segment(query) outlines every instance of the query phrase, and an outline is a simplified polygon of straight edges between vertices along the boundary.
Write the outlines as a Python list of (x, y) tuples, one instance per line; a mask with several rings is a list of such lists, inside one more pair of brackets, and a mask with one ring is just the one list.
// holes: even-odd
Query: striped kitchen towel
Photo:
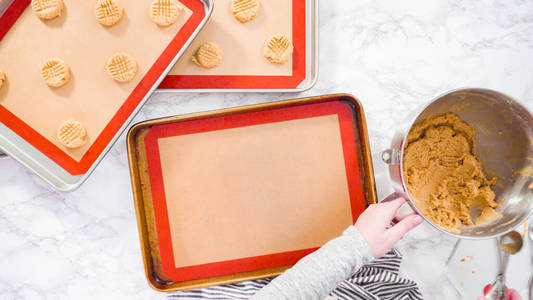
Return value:
[[(335, 299), (344, 300), (358, 299), (365, 300), (395, 299), (393, 300), (423, 299), (416, 283), (408, 279), (402, 278), (398, 275), (402, 257), (397, 251), (393, 249), (383, 257), (375, 260), (362, 267), (351, 277), (342, 282), (329, 296)], [(248, 299), (273, 279), (270, 278), (261, 279), (232, 284), (178, 292), (168, 295), (172, 299), (215, 299), (219, 300), (236, 299)]]

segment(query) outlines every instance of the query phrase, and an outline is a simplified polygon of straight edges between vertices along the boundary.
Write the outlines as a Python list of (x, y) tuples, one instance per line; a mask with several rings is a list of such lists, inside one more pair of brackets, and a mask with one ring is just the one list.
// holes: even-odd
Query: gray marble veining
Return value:
[[(378, 0), (320, 0), (320, 68), (319, 79), (315, 87), (301, 94), (154, 94), (138, 115), (136, 121), (165, 116), (312, 95), (341, 92), (352, 93), (362, 101), (367, 119), (379, 196), (384, 197), (391, 191), (385, 166), (380, 159), (380, 152), (388, 146), (394, 127), (407, 113), (441, 93), (453, 88), (468, 86), (496, 89), (522, 101), (529, 109), (533, 111), (533, 0), (484, 0), (470, 1), (456, 0), (410, 1)], [(164, 295), (149, 288), (144, 277), (128, 170), (124, 134), (84, 185), (73, 193), (56, 192), (39, 178), (11, 159), (0, 160), (0, 282), (0, 299), (163, 299)], [(456, 299), (460, 296), (444, 274), (444, 264), (456, 240), (439, 233), (428, 225), (424, 225), (407, 235), (397, 247), (405, 257), (402, 269), (404, 276), (417, 280), (426, 299)]]

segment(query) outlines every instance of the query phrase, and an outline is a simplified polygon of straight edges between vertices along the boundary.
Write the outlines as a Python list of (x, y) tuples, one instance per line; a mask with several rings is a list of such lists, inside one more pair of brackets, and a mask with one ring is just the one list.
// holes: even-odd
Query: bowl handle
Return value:
[(389, 165), (395, 165), (400, 164), (401, 151), (394, 149), (387, 149), (382, 152), (382, 161)]

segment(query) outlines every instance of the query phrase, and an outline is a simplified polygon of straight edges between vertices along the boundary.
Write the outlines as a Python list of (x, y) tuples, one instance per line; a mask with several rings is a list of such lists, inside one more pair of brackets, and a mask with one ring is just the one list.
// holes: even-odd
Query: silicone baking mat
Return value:
[(352, 110), (348, 105), (340, 101), (329, 102), (287, 107), (151, 126), (144, 139), (163, 276), (177, 282), (200, 279), (290, 265), (342, 233), (365, 208), (365, 199), (361, 177)]
[[(15, 0), (0, 19), (0, 70), (7, 73), (7, 83), (0, 91), (0, 121), (70, 174), (75, 175), (86, 173), (159, 79), (205, 17), (204, 2), (197, 0), (181, 0), (185, 10), (176, 23), (168, 27), (159, 27), (151, 21), (148, 11), (150, 2), (142, 1), (123, 1), (125, 16), (113, 27), (103, 27), (94, 18), (94, 1), (84, 1), (64, 0), (65, 8), (62, 15), (51, 20), (42, 21), (35, 16), (30, 6), (30, 0)], [(108, 58), (118, 52), (127, 52), (138, 61), (139, 72), (130, 83), (117, 83), (108, 76), (104, 67)], [(40, 77), (40, 69), (43, 62), (50, 57), (59, 57), (70, 65), (73, 77), (65, 86), (58, 88), (49, 88)], [(61, 123), (70, 118), (80, 121), (87, 129), (89, 141), (83, 148), (69, 150), (60, 144), (56, 136), (57, 129)]]
[[(234, 18), (231, 12), (231, 0), (216, 0), (213, 14), (205, 27), (160, 85), (159, 89), (295, 89), (306, 77), (306, 0), (276, 0), (260, 1), (260, 8), (257, 18), (246, 23), (241, 23)], [(294, 52), (292, 57), (287, 63), (280, 65), (270, 63), (263, 55), (264, 41), (274, 34), (284, 34), (291, 38), (294, 46)], [(203, 43), (209, 41), (214, 42), (220, 45), (224, 53), (221, 65), (211, 69), (202, 68), (193, 63), (191, 59), (198, 47)]]

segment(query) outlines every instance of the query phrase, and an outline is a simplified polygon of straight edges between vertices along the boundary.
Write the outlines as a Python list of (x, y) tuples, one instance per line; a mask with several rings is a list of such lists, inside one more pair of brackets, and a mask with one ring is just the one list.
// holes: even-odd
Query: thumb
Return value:
[(406, 233), (415, 227), (422, 223), (423, 219), (418, 215), (412, 215), (414, 216), (410, 216), (406, 217), (392, 227), (386, 231), (389, 236), (393, 241), (395, 243), (401, 239)]

